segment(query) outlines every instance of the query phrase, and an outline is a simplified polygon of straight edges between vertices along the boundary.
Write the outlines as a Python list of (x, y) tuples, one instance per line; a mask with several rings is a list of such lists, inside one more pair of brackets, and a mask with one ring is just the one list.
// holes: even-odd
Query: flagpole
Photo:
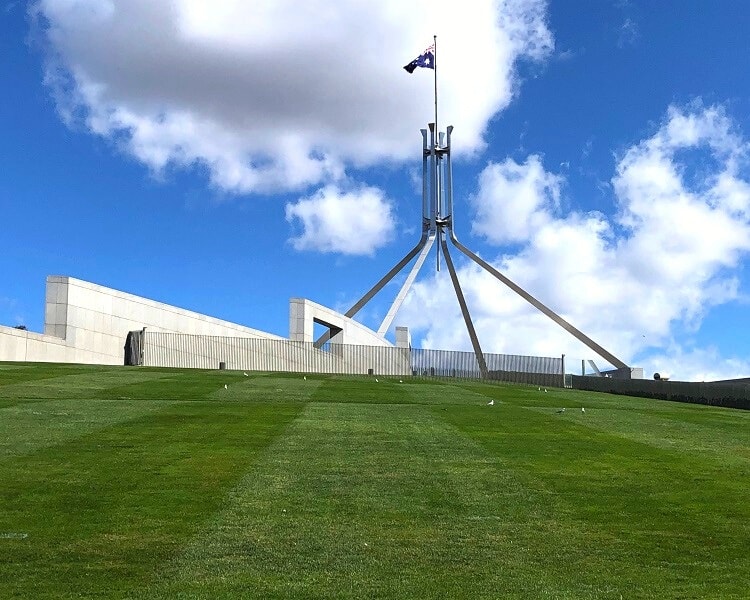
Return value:
[[(435, 121), (435, 132), (433, 152), (435, 152), (435, 147), (439, 147), (440, 141), (440, 131), (438, 125), (437, 81), (437, 49), (436, 34), (433, 37), (433, 63), (434, 85), (434, 99)], [(440, 185), (439, 176), (436, 172), (435, 180), (435, 188), (433, 192), (435, 195), (435, 210), (437, 211), (436, 218), (441, 213), (440, 201)], [(436, 252), (436, 268), (439, 273), (440, 270), (440, 258), (441, 230), (438, 226), (436, 232), (437, 241)], [(435, 156), (435, 165), (437, 165), (437, 156)]]
[(433, 65), (434, 77), (434, 97), (435, 119), (435, 129), (437, 138), (439, 142), (438, 114), (437, 91), (437, 49), (436, 40), (437, 36), (433, 35), (434, 43), (433, 45), (434, 49), (434, 61)]

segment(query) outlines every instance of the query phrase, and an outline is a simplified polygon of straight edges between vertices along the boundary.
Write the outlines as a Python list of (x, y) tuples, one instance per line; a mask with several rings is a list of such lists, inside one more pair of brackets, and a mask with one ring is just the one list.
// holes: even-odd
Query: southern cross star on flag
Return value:
[(411, 75), (417, 67), (421, 67), (433, 69), (435, 68), (435, 58), (434, 53), (435, 49), (435, 45), (433, 44), (425, 50), (422, 54), (405, 66), (403, 68)]

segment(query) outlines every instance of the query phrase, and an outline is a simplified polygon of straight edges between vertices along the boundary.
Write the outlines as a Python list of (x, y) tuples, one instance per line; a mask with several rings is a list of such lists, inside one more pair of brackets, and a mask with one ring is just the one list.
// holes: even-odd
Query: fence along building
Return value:
[[(416, 377), (449, 377), (479, 379), (483, 376), (474, 353), (453, 351), (329, 343), (319, 348), (312, 342), (307, 342), (178, 334), (145, 330), (130, 332), (130, 362), (147, 366), (214, 369), (225, 368), (232, 370)], [(563, 387), (563, 359), (485, 353), (484, 357), (489, 369), (487, 379)]]

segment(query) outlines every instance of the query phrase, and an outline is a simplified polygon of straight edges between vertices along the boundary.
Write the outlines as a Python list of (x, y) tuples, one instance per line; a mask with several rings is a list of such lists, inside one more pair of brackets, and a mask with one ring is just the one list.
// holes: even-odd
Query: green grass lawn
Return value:
[(2, 363), (0, 367), (0, 598), (616, 598), (750, 598), (750, 412), (556, 389), (471, 382), (358, 378), (204, 371)]

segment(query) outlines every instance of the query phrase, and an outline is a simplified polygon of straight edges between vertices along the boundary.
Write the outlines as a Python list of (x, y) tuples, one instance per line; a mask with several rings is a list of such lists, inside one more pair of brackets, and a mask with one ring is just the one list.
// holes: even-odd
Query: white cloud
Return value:
[[(745, 176), (749, 148), (721, 108), (693, 106), (686, 109), (671, 107), (662, 126), (653, 136), (631, 147), (620, 159), (612, 182), (619, 204), (618, 216), (611, 220), (601, 214), (574, 212), (564, 217), (556, 216), (555, 190), (559, 190), (559, 177), (544, 171), (538, 157), (531, 156), (522, 166), (510, 161), (487, 167), (480, 177), (475, 202), (478, 217), (473, 230), (496, 242), (523, 242), (520, 251), (491, 260), (498, 269), (627, 363), (638, 357), (648, 362), (647, 349), (669, 344), (675, 327), (699, 328), (703, 315), (712, 307), (738, 298), (739, 280), (735, 271), (742, 256), (750, 250), (750, 186)], [(593, 358), (593, 353), (490, 276), (464, 261), (459, 274), (485, 351)], [(431, 347), (470, 349), (454, 294), (444, 273), (418, 283), (397, 322), (411, 323)], [(697, 371), (690, 365), (681, 368), (678, 361), (670, 369), (675, 377), (693, 376)]]
[(370, 255), (389, 241), (395, 224), (391, 205), (378, 188), (367, 187), (345, 192), (336, 186), (330, 185), (295, 203), (286, 204), (286, 218), (291, 223), (301, 222), (303, 232), (291, 240), (295, 249), (338, 253), (350, 255)]
[(412, 156), (416, 130), (432, 118), (431, 70), (408, 75), (400, 68), (432, 41), (432, 33), (438, 33), (438, 59), (441, 107), (461, 132), (456, 151), (475, 151), (484, 147), (483, 134), (491, 117), (510, 103), (515, 87), (514, 65), (522, 57), (538, 61), (551, 54), (553, 43), (546, 21), (544, 0), (480, 0), (462, 5), (446, 0), (405, 3), (395, 0), (374, 3), (273, 0), (238, 0), (154, 2), (150, 0), (37, 0), (33, 10), (47, 43), (48, 75), (61, 114), (69, 121), (82, 123), (93, 133), (115, 141), (150, 168), (206, 166), (213, 184), (231, 192), (298, 190), (341, 181), (348, 166), (359, 167)]
[(538, 155), (530, 155), (524, 164), (519, 164), (509, 158), (501, 163), (490, 163), (479, 176), (479, 192), (470, 199), (477, 214), (472, 223), (472, 232), (484, 237), (491, 243), (498, 244), (527, 240), (532, 230), (538, 229), (556, 209), (559, 201), (562, 178), (545, 171), (541, 159)]
[[(737, 281), (723, 271), (736, 267), (741, 254), (750, 250), (750, 230), (748, 219), (750, 188), (739, 172), (747, 158), (748, 145), (733, 131), (730, 119), (717, 107), (687, 112), (671, 107), (666, 124), (653, 137), (630, 149), (620, 161), (613, 183), (621, 204), (620, 223), (630, 231), (619, 250), (618, 259), (645, 286), (653, 286), (669, 295), (670, 302), (661, 302), (661, 316), (665, 319), (699, 319), (706, 308), (736, 296)], [(691, 165), (685, 151), (706, 150), (716, 165), (690, 186), (686, 181)]]
[(638, 40), (640, 36), (639, 27), (636, 21), (629, 17), (626, 17), (620, 28), (617, 44), (619, 48), (623, 48), (627, 46), (635, 44)]
[[(668, 347), (665, 352), (648, 356), (648, 362), (651, 366), (650, 370), (644, 373), (644, 377), (652, 378), (654, 373), (659, 373), (661, 377), (690, 381), (714, 381), (747, 377), (750, 373), (750, 360), (736, 357), (724, 358), (716, 347), (685, 349), (679, 346)], [(675, 373), (679, 373), (679, 377), (674, 377)]]

